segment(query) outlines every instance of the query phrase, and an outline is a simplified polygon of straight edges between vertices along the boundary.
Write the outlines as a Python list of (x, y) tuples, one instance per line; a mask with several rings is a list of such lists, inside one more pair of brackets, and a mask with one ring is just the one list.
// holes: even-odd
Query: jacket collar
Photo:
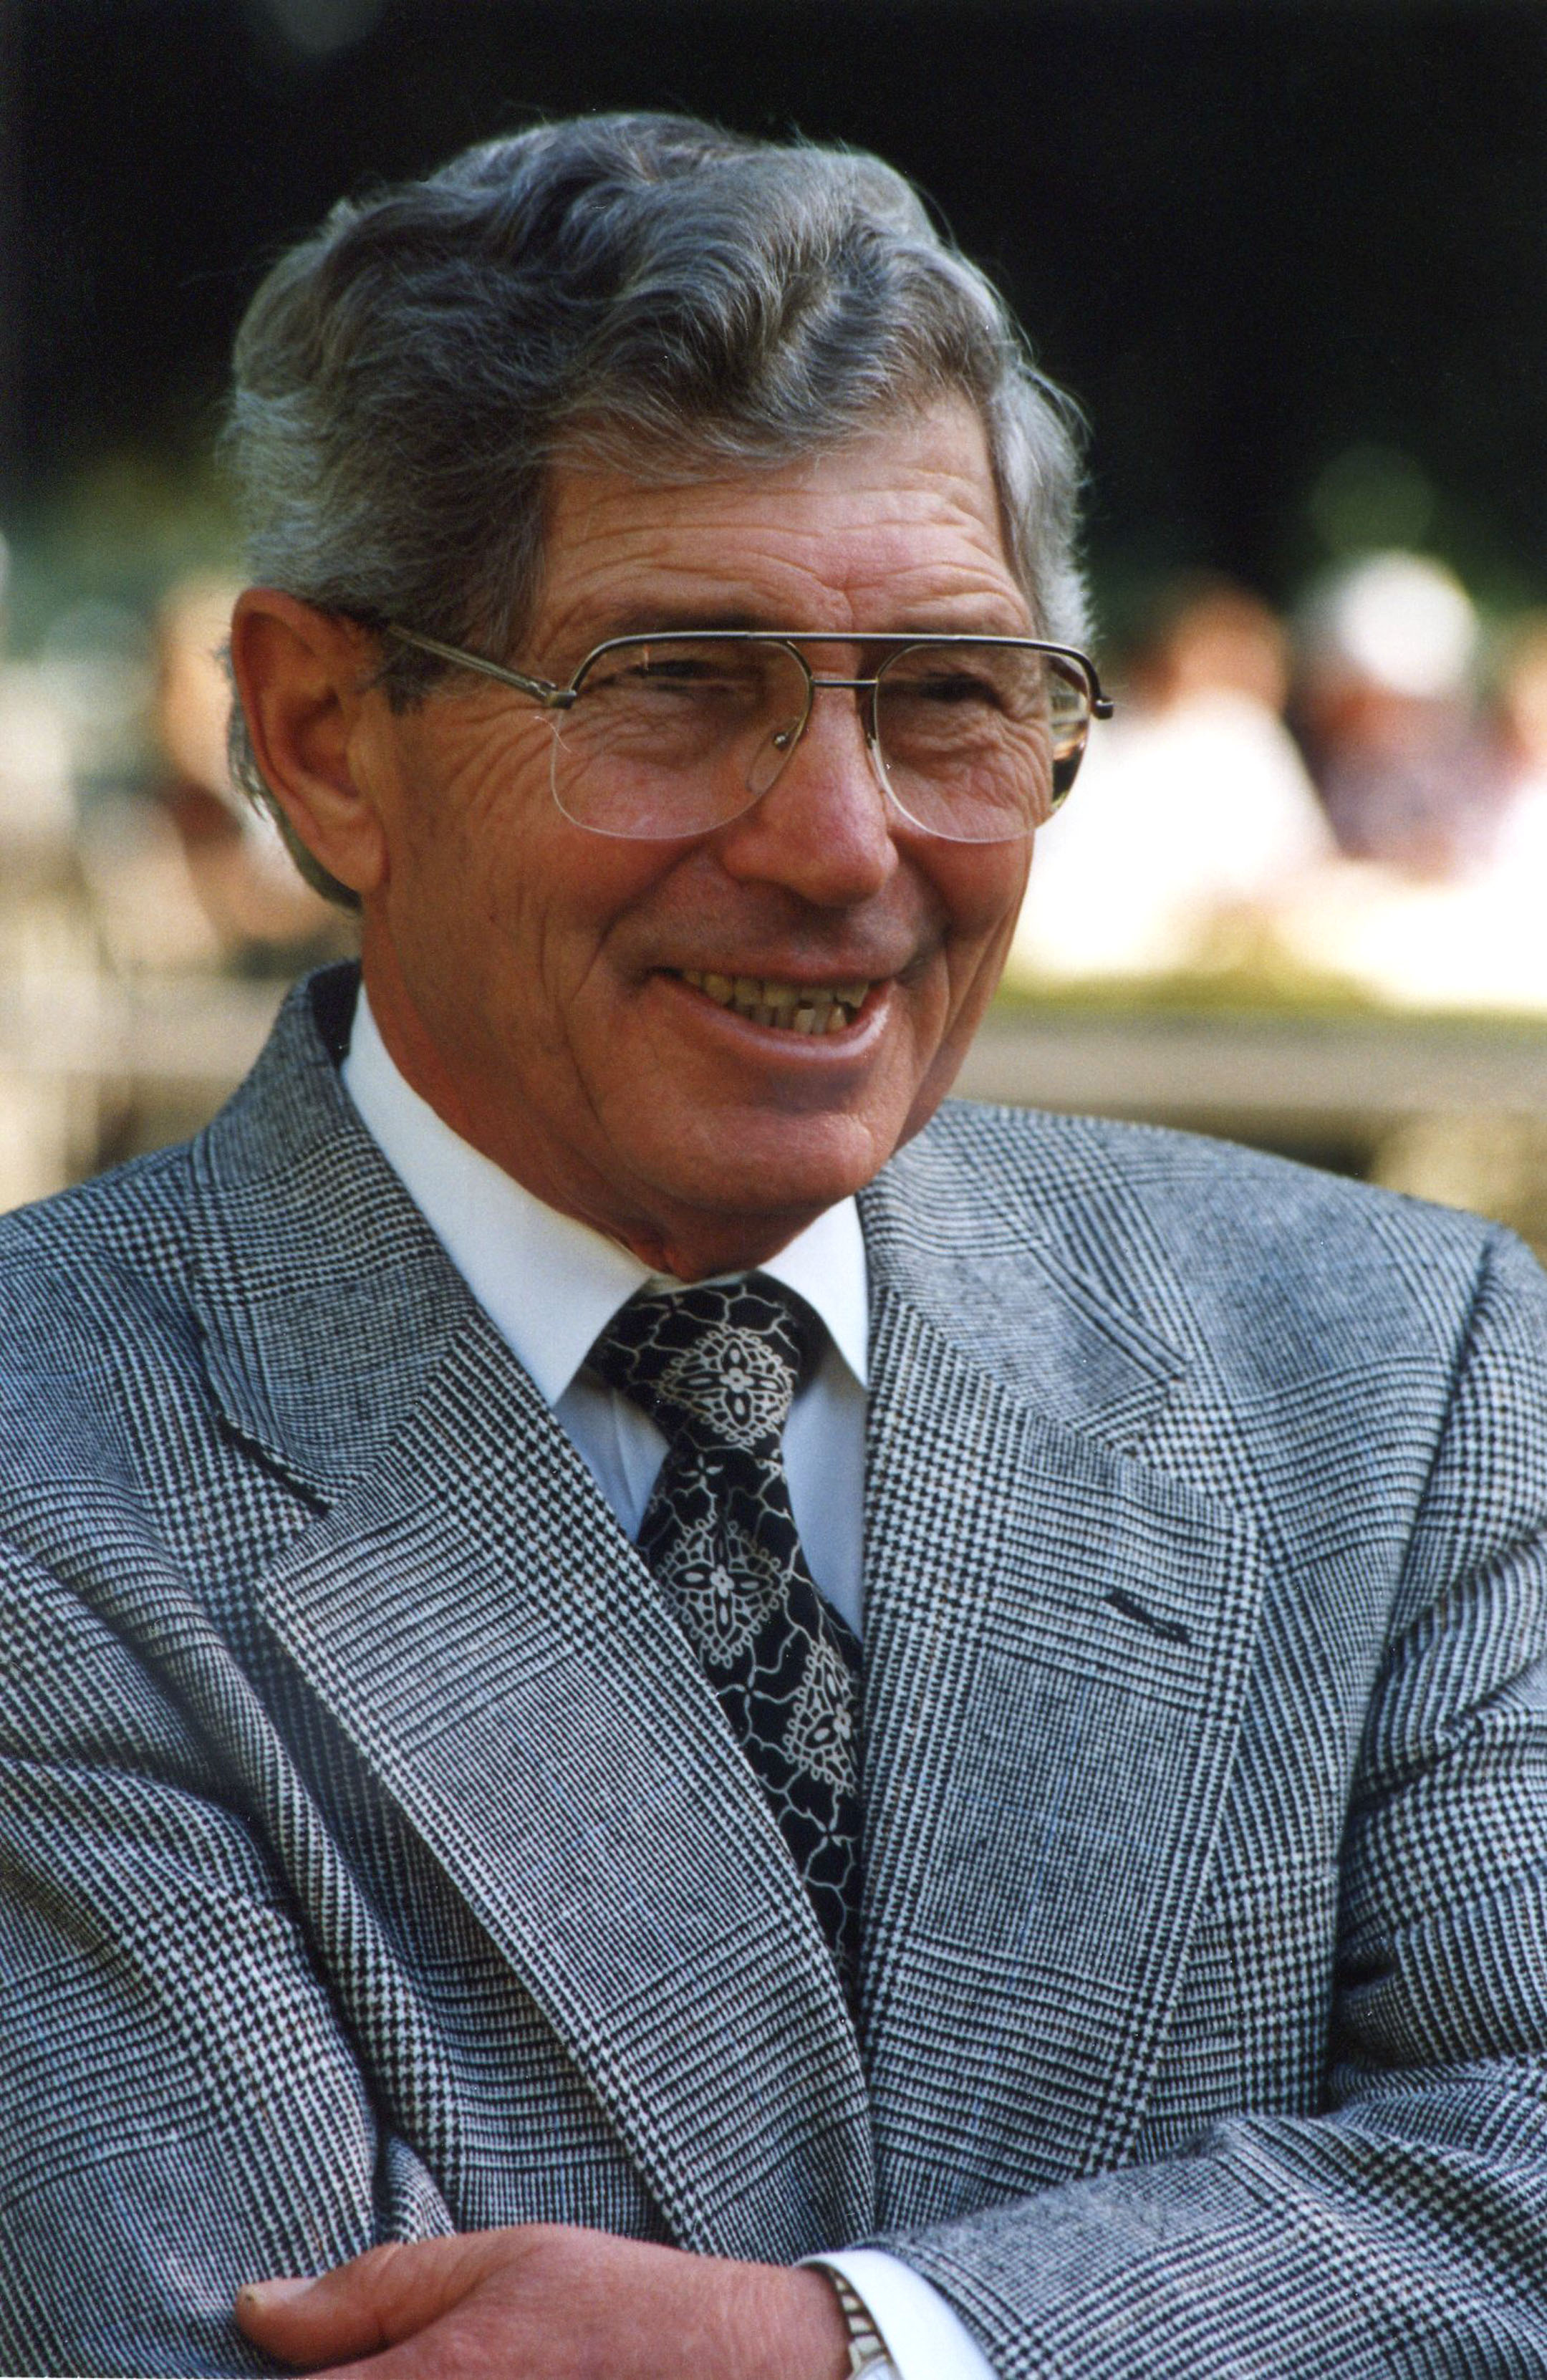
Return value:
[[(373, 1468), (449, 1343), (476, 1310), (467, 1289), (359, 1118), (339, 1079), (359, 974), (349, 965), (328, 969), (294, 988), (252, 1075), (194, 1146), (194, 1294), (203, 1320), (210, 1376), (232, 1427), (313, 1494), (325, 1497)], [(1043, 1180), (1026, 1178), (1024, 1141), (996, 1221), (993, 1186), (947, 1144), (925, 1136), (896, 1158), (859, 1200), (871, 1281), (872, 1332), (889, 1293), (930, 1321), (949, 1342), (1043, 1415), (1126, 1448), (1138, 1448), (1186, 1369), (1186, 1358), (1147, 1320), (1139, 1299), (1120, 1297), (1036, 1219), (1068, 1203), (1071, 1187), (1050, 1149)]]
[(325, 1501), (373, 1473), (458, 1331), (468, 1328), (473, 1302), (358, 1117), (339, 1080), (359, 971), (346, 965), (302, 980), (286, 999), (265, 1050), (235, 1097), (192, 1145), (191, 1293), (202, 1324), (210, 1384), (233, 1431), (315, 1499)]

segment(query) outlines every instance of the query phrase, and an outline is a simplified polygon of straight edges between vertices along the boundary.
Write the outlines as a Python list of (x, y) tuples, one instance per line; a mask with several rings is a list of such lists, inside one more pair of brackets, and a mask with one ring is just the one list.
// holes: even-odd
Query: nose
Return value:
[(721, 864), (737, 880), (776, 882), (819, 907), (853, 906), (880, 892), (900, 863), (891, 830), (891, 808), (873, 766), (853, 693), (818, 683), (806, 723), (791, 743), (772, 782), (749, 808), (721, 829), (716, 843)]

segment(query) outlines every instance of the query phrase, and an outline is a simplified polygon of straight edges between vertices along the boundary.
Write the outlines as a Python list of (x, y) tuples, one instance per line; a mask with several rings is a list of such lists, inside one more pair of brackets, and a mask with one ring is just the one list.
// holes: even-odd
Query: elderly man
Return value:
[(996, 980), (1039, 827), (1068, 783), (1101, 693), (1078, 652), (1069, 431), (989, 291), (882, 165), (647, 117), (540, 128), (334, 217), (269, 276), (241, 334), (234, 426), (255, 568), (231, 635), (248, 768), (312, 877), (359, 909), (363, 963), (301, 985), (250, 1083), (199, 1139), (12, 1220), (4, 1235), (4, 2202), (0, 2361), (27, 2371), (225, 2373), (288, 2364), (541, 2380), (821, 2380), (889, 2362), (903, 2378), (1547, 2372), (1543, 1284), (1508, 1235), (1231, 1149), (1112, 1125), (938, 1107)]

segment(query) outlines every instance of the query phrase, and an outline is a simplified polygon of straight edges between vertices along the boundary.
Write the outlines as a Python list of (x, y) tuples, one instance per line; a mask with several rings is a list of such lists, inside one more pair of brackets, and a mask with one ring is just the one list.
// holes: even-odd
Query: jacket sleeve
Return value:
[[(203, 1742), (104, 1620), (14, 1546), (0, 1557), (0, 2370), (37, 2374), (231, 2373), (272, 2369), (233, 2329), (232, 2298), (243, 2279), (322, 2266), (388, 2238), (452, 2228), (428, 2174), (372, 2105), (343, 2017), (311, 1950), (291, 1894), (238, 1812)], [(167, 1658), (197, 1665), (210, 1648), (189, 1606), (167, 1592), (158, 1620)]]
[(1517, 1242), (1490, 1237), (1438, 1446), (1410, 1538), (1346, 1814), (1324, 2109), (1311, 2118), (1246, 2114), (1211, 2126), (1184, 2155), (1099, 2174), (935, 2228), (883, 2240), (946, 2295), (984, 2346), (999, 2380), (1357, 2380), (1359, 2374), (1547, 2374), (1547, 1283)]

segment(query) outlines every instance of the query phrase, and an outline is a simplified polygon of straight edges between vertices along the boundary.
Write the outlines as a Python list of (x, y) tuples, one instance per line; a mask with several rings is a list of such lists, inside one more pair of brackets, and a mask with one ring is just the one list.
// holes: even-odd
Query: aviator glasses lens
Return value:
[(1033, 648), (984, 642), (909, 646), (887, 661), (877, 675), (876, 722), (879, 757), (889, 790), (900, 809), (916, 823), (944, 839), (969, 843), (1005, 841), (1031, 832), (1046, 820), (1071, 782), (1090, 726), (1090, 697), (1082, 675)]
[(794, 650), (777, 644), (689, 636), (624, 642), (602, 649), (580, 679), (573, 707), (555, 722), (552, 786), (559, 808), (575, 822), (615, 836), (646, 838), (702, 833), (737, 815), (771, 785), (806, 722), (810, 682)]

